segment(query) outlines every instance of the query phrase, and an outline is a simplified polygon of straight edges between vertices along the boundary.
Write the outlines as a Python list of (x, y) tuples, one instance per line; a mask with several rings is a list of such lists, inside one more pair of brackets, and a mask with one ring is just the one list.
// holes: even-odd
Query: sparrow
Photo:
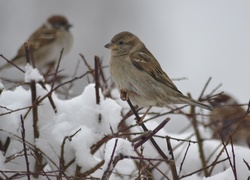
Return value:
[(211, 110), (211, 107), (188, 97), (182, 94), (168, 76), (162, 69), (160, 65), (156, 59), (146, 47), (142, 41), (138, 37), (131, 33), (126, 31), (116, 34), (111, 40), (111, 42), (105, 45), (106, 48), (111, 49), (111, 57), (109, 61), (110, 70), (111, 76), (116, 85), (120, 91), (121, 99), (124, 100), (131, 100), (133, 104), (142, 107), (149, 107), (153, 106), (162, 107), (166, 106), (170, 104), (187, 104)]
[(233, 97), (228, 94), (223, 93), (219, 95), (215, 98), (211, 100), (211, 104), (214, 108), (210, 113), (209, 118), (210, 122), (210, 126), (213, 132), (212, 137), (216, 139), (221, 139), (221, 137), (223, 141), (227, 141), (230, 137), (232, 134), (232, 139), (234, 143), (242, 145), (248, 145), (250, 148), (250, 130), (249, 132), (250, 124), (250, 116), (245, 114), (247, 113), (246, 112)]
[[(35, 66), (40, 70), (49, 64), (54, 65), (59, 58), (61, 50), (64, 48), (63, 55), (67, 54), (71, 48), (73, 43), (73, 39), (72, 35), (69, 30), (72, 26), (64, 16), (59, 15), (55, 15), (48, 18), (46, 22), (31, 35), (27, 41), (30, 45), (33, 58), (35, 62)], [(27, 63), (26, 59), (25, 50), (24, 46), (21, 46), (18, 51), (16, 56), (10, 61), (18, 66), (22, 65), (23, 66)], [(6, 69), (14, 66), (10, 62), (0, 67), (0, 70)]]

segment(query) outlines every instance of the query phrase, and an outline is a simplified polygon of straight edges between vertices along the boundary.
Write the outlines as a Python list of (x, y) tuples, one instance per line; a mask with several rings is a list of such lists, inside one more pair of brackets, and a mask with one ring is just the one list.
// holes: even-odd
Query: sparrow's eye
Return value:
[(119, 41), (118, 43), (119, 45), (123, 45), (125, 43), (123, 41)]
[(53, 26), (55, 28), (60, 28), (62, 25), (58, 23), (54, 23)]

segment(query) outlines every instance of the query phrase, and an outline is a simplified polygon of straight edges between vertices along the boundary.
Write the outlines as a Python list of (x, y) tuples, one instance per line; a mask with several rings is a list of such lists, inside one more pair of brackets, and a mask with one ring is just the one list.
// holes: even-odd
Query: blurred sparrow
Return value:
[[(64, 55), (70, 51), (73, 42), (73, 38), (69, 30), (71, 26), (68, 21), (65, 17), (59, 15), (55, 15), (48, 18), (46, 23), (45, 23), (31, 35), (27, 42), (31, 45), (32, 53), (35, 62), (35, 66), (40, 70), (49, 64), (53, 65), (59, 59), (60, 55), (60, 51), (64, 48)], [(18, 66), (21, 65), (25, 65), (26, 63), (25, 49), (23, 45), (18, 51), (17, 55), (10, 61)], [(0, 70), (2, 70), (14, 66), (8, 63), (1, 67), (0, 66)]]
[[(221, 94), (215, 98), (210, 102), (214, 108), (212, 112), (211, 110), (210, 117), (211, 128), (213, 129), (213, 138), (221, 139), (221, 138), (225, 141), (232, 135), (233, 142), (237, 144), (246, 145), (250, 146), (250, 117), (249, 115), (245, 116), (246, 111), (242, 108), (234, 98), (226, 94)], [(235, 134), (233, 134), (234, 132), (235, 130)]]
[(181, 93), (163, 70), (158, 62), (155, 58), (140, 40), (138, 37), (129, 32), (121, 32), (114, 36), (110, 42), (104, 47), (111, 49), (111, 57), (109, 62), (111, 75), (121, 94), (121, 98), (124, 100), (128, 100), (128, 98), (135, 104), (142, 107), (146, 107), (155, 106), (162, 107), (171, 104), (187, 104), (211, 110), (210, 106), (203, 104), (190, 98), (185, 96)]

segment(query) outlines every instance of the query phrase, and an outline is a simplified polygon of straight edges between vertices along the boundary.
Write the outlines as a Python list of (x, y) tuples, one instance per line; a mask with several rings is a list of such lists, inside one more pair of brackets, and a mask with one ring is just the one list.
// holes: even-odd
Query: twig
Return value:
[[(31, 54), (30, 48), (31, 50), (31, 46), (28, 42), (24, 42), (25, 54), (26, 58), (26, 62), (30, 64), (31, 64), (30, 61), (30, 56), (31, 58), (30, 54)], [(34, 67), (35, 66), (33, 62), (32, 66)]]
[[(222, 83), (221, 83), (215, 87), (211, 92), (211, 93), (208, 94), (208, 96), (212, 96), (215, 92), (216, 91), (222, 86)], [(222, 91), (222, 93), (223, 93), (223, 92)]]
[[(51, 95), (52, 94), (48, 95), (48, 98), (51, 105), (55, 113), (57, 113), (57, 108), (55, 104)], [(47, 90), (46, 86), (45, 85), (41, 80), (39, 83), (42, 87), (43, 89)]]
[(100, 100), (99, 89), (100, 85), (99, 80), (99, 57), (95, 56), (94, 60), (95, 62), (95, 86), (96, 100), (96, 104), (100, 104)]
[(0, 173), (6, 178), (4, 179), (8, 179), (8, 178), (7, 174), (6, 176), (4, 172), (0, 170)]
[[(191, 106), (191, 110), (192, 122), (195, 133), (196, 138), (197, 138), (199, 153), (202, 166), (204, 170), (204, 174), (207, 178), (209, 173), (206, 167), (205, 169), (206, 165), (206, 161), (203, 147), (203, 139), (201, 137), (198, 127), (198, 122), (195, 115), (195, 110), (194, 106)], [(190, 94), (189, 95), (190, 97)]]
[[(117, 146), (118, 140), (117, 138), (115, 141), (115, 142), (113, 150), (111, 155), (110, 160), (108, 164), (107, 168), (104, 173), (102, 177), (102, 180), (108, 180), (111, 174), (113, 169), (114, 169), (115, 165), (114, 167), (114, 161), (113, 164), (112, 169), (111, 166), (112, 162), (115, 155), (115, 151)], [(117, 155), (116, 157), (118, 157)]]
[[(152, 136), (150, 139), (150, 140), (153, 145), (157, 151), (161, 156), (167, 163), (170, 167), (173, 179), (175, 179), (177, 175), (176, 168), (175, 171), (172, 165), (172, 161), (171, 163), (169, 159), (160, 148), (156, 142), (153, 138)], [(140, 123), (141, 119), (136, 111), (133, 106), (130, 100), (128, 98), (128, 101), (127, 101), (134, 114), (138, 123), (139, 121)], [(141, 122), (140, 125), (142, 127), (144, 131), (148, 131), (147, 127), (145, 126), (143, 122)]]
[[(131, 133), (123, 134), (128, 136), (131, 135), (135, 135), (139, 134), (139, 136), (135, 136), (137, 137), (131, 139), (130, 141), (133, 142), (141, 141), (142, 140), (149, 137), (149, 136), (152, 137), (152, 131), (150, 130), (145, 132), (139, 133)], [(136, 149), (139, 147), (135, 148), (135, 146), (134, 144), (134, 149)], [(140, 147), (142, 147), (141, 144)]]
[(208, 85), (210, 82), (212, 78), (210, 76), (206, 83), (203, 89), (202, 90), (202, 91), (198, 99), (198, 100), (202, 100), (201, 99), (203, 96), (205, 91), (208, 86)]
[(226, 147), (227, 144), (224, 142), (223, 138), (219, 132), (219, 135), (222, 141), (222, 144), (225, 150), (226, 154), (227, 155), (230, 166), (234, 175), (235, 180), (237, 180), (237, 178), (233, 164), (230, 158), (230, 157), (229, 153)]
[(59, 59), (56, 67), (54, 77), (51, 85), (51, 89), (53, 89), (55, 84), (56, 80), (58, 74), (61, 61), (64, 49), (63, 47), (60, 53)]
[(21, 122), (21, 129), (22, 141), (24, 153), (25, 160), (26, 164), (27, 174), (27, 179), (30, 180), (30, 175), (29, 162), (28, 158), (26, 145), (25, 140), (25, 132), (24, 121), (22, 115), (20, 116)]
[(247, 167), (250, 172), (250, 166), (248, 162), (247, 163), (245, 159), (243, 159), (243, 160)]
[[(65, 88), (66, 93), (65, 94), (65, 99), (68, 99), (70, 96), (70, 90), (73, 88), (74, 84), (72, 81), (71, 84), (70, 82), (68, 88)], [(75, 70), (72, 77), (78, 76), (77, 75), (77, 73), (79, 69), (80, 61), (79, 59), (75, 68)]]
[(72, 139), (77, 133), (81, 131), (81, 128), (79, 129), (73, 134), (69, 136), (65, 136), (62, 143), (61, 148), (60, 160), (59, 164), (60, 162), (59, 168), (60, 166), (58, 177), (60, 179), (62, 179), (62, 172), (66, 171), (65, 170), (65, 166), (64, 153), (64, 149), (66, 142), (66, 140), (72, 141)]
[(181, 164), (180, 162), (179, 174), (181, 174), (182, 168), (187, 155), (187, 153), (190, 147), (191, 143), (189, 142), (187, 147), (183, 158)]
[[(237, 126), (232, 133), (232, 137), (240, 127), (241, 124), (246, 116), (249, 114), (250, 110), (250, 101), (249, 101), (247, 110), (246, 111), (242, 118), (239, 122)], [(220, 152), (215, 159), (214, 162), (216, 162), (222, 154), (224, 150), (224, 147), (223, 147)], [(210, 169), (209, 174), (211, 174), (214, 168), (214, 166)], [(225, 144), (226, 146), (229, 142), (229, 139), (228, 139)]]
[[(191, 173), (181, 176), (180, 179), (190, 176), (192, 176), (192, 175), (205, 170), (204, 169), (204, 168), (200, 168), (202, 169), (199, 169)], [(205, 167), (207, 169), (210, 167), (216, 165), (214, 164), (218, 164), (227, 160), (229, 158), (225, 158), (217, 162), (213, 162), (209, 165)]]
[(1, 54), (0, 53), (0, 58), (1, 56), (4, 60), (8, 61), (6, 62), (9, 63), (15, 67), (23, 73), (25, 73), (25, 71), (16, 65), (11, 61), (6, 58), (6, 57)]
[[(160, 155), (168, 162), (169, 160), (168, 158), (160, 148), (154, 139), (151, 137), (150, 140), (151, 142), (154, 146)], [(141, 120), (138, 114), (134, 108), (130, 100), (128, 98), (128, 101), (127, 101), (135, 116), (137, 121), (139, 122)], [(145, 126), (143, 122), (139, 125), (143, 128), (144, 131), (148, 131), (147, 127)]]
[(85, 66), (87, 66), (89, 73), (90, 71), (94, 79), (94, 77), (95, 77), (93, 68), (91, 68), (91, 67), (88, 63), (84, 56), (81, 54), (79, 54), (82, 59), (84, 62)]
[(0, 108), (2, 108), (10, 112), (1, 113), (0, 116), (6, 115), (9, 114), (20, 111), (27, 109), (29, 109), (33, 107), (31, 106), (26, 107), (13, 110), (3, 106), (0, 106)]
[[(97, 170), (101, 168), (105, 162), (105, 160), (102, 160), (98, 163), (92, 168), (88, 170), (83, 173), (80, 173), (80, 171), (76, 171), (76, 175), (75, 178), (83, 179), (83, 178), (88, 176), (89, 175), (93, 173)], [(98, 180), (100, 180), (99, 177)]]
[[(168, 178), (166, 174), (167, 173), (162, 172), (162, 170), (160, 169), (150, 161), (147, 162), (152, 166), (154, 167), (152, 168), (154, 168), (159, 172), (161, 173), (159, 174), (162, 174), (164, 178), (164, 180), (167, 179), (165, 180), (170, 180), (169, 176)], [(177, 179), (174, 179), (174, 176), (173, 179), (174, 180), (179, 180), (177, 176)], [(153, 179), (153, 175), (151, 178), (147, 178), (149, 179)], [(170, 162), (171, 164), (171, 159)], [(152, 169), (151, 171), (153, 171)]]
[[(41, 154), (45, 157), (46, 157), (46, 161), (47, 160), (51, 163), (52, 163), (55, 168), (59, 169), (60, 168), (56, 165), (58, 164), (56, 163), (48, 156), (42, 151), (39, 149), (38, 149)], [(0, 131), (7, 133), (12, 137), (15, 137), (17, 141), (21, 142), (21, 144), (23, 140), (21, 139), (23, 138), (21, 138), (15, 134), (8, 132), (4, 131), (6, 130), (0, 129)], [(27, 145), (30, 149), (34, 149), (36, 148), (35, 145), (27, 141), (25, 141), (26, 147)], [(66, 177), (65, 172), (63, 172), (63, 173)], [(21, 154), (23, 151), (23, 150), (19, 153)], [(8, 156), (6, 159), (10, 159)], [(34, 174), (39, 174), (37, 173), (31, 173)], [(16, 154), (12, 155), (15, 156), (15, 155)], [(15, 158), (14, 156), (13, 160)], [(6, 170), (5, 172), (7, 172)], [(9, 170), (8, 172), (10, 172)]]
[(37, 94), (36, 89), (36, 85), (35, 81), (32, 81), (30, 84), (31, 90), (31, 94), (32, 98), (31, 96), (33, 107), (32, 105), (33, 119), (34, 136), (35, 140), (37, 138), (39, 138), (38, 123), (38, 113), (37, 98), (36, 100)]
[[(33, 121), (33, 125), (34, 139), (35, 139), (39, 138), (38, 121), (38, 109), (37, 96), (36, 87), (36, 83), (35, 81), (31, 81), (30, 84), (31, 93), (32, 107)], [(42, 161), (43, 157), (42, 156), (39, 152), (39, 150), (36, 146), (34, 151), (36, 159), (35, 166), (35, 171), (36, 173), (41, 171), (43, 167), (42, 166)], [(30, 50), (31, 46), (26, 42), (24, 43), (25, 51), (25, 52), (27, 63), (30, 63), (31, 52)], [(34, 178), (38, 178), (39, 174), (33, 174), (33, 176)], [(33, 68), (35, 64), (33, 60)]]
[(109, 79), (105, 77), (105, 74), (103, 70), (105, 67), (102, 66), (102, 63), (100, 63), (100, 76), (102, 80), (104, 85), (103, 84), (102, 89), (105, 89), (103, 91), (108, 89), (108, 85), (107, 82)]
[(175, 160), (173, 150), (171, 144), (170, 139), (167, 135), (166, 139), (167, 141), (167, 145), (169, 152), (170, 156), (172, 157), (169, 163), (171, 169), (172, 175), (174, 180), (179, 180), (179, 179), (176, 168)]
[(172, 81), (179, 81), (184, 80), (188, 80), (188, 78), (186, 77), (183, 77), (179, 78), (171, 78)]
[(38, 104), (41, 102), (51, 94), (55, 91), (62, 86), (63, 86), (74, 81), (82, 78), (88, 74), (89, 73), (90, 73), (88, 70), (87, 72), (83, 74), (80, 76), (75, 77), (72, 79), (58, 85), (53, 89), (52, 89), (43, 97), (39, 99)]
[[(169, 122), (170, 118), (168, 118), (166, 119), (159, 124), (154, 130), (152, 130), (150, 134), (145, 137), (139, 142), (134, 145), (134, 150), (141, 146), (142, 145), (147, 141), (150, 139), (161, 129)], [(146, 132), (148, 132), (147, 130)]]
[[(142, 159), (139, 159), (138, 166), (137, 164), (138, 169), (137, 167), (138, 171), (138, 174), (136, 180), (139, 179), (141, 179), (141, 175), (143, 174), (140, 174), (144, 171), (142, 171), (142, 167), (144, 163)], [(141, 146), (140, 151), (140, 156), (143, 154), (144, 148), (145, 147)]]
[(93, 154), (105, 143), (109, 140), (112, 139), (112, 136), (106, 136), (104, 137), (99, 141), (95, 143), (95, 144), (90, 147), (91, 150), (90, 151), (91, 154)]
[(235, 178), (236, 176), (235, 180), (237, 180), (237, 176), (236, 163), (235, 155), (233, 141), (232, 136), (230, 136), (231, 146), (232, 150), (233, 162), (233, 167)]

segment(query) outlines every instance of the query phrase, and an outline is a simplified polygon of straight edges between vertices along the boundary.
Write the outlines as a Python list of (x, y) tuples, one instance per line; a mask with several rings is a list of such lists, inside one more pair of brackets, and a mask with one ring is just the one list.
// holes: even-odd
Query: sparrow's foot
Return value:
[(128, 92), (127, 90), (120, 90), (120, 97), (123, 101), (127, 101), (129, 99)]

